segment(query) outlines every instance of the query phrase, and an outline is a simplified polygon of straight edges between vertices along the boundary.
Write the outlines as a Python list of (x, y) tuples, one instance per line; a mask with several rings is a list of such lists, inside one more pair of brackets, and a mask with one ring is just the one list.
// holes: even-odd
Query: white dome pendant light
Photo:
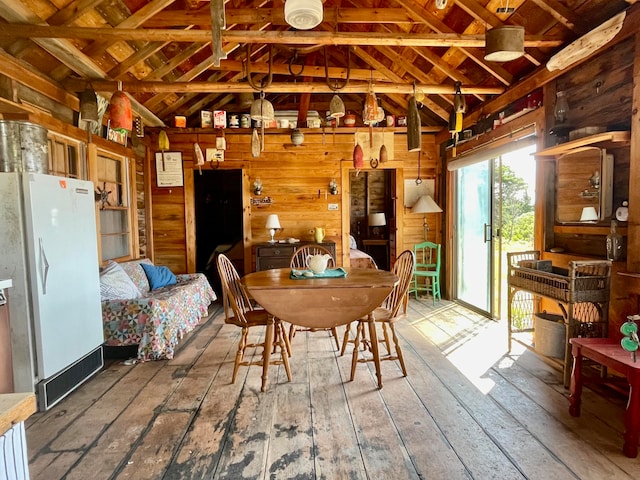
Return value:
[(294, 28), (300, 30), (308, 30), (314, 28), (322, 22), (323, 18), (323, 5), (321, 0), (286, 0), (284, 8), (284, 15), (286, 23)]

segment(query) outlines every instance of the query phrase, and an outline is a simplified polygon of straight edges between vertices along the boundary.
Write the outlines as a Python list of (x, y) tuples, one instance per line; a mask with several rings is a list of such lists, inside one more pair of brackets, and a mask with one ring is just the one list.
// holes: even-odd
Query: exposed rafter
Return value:
[[(120, 82), (124, 91), (137, 93), (146, 92), (158, 93), (167, 92), (199, 92), (203, 93), (222, 92), (251, 92), (255, 91), (248, 83), (228, 82), (206, 82), (188, 81), (168, 82), (158, 81), (122, 82), (98, 80), (94, 80), (90, 83), (95, 90), (104, 91), (116, 91)], [(302, 92), (319, 93), (335, 93), (325, 82), (309, 83), (311, 82), (294, 83), (275, 82), (268, 86), (261, 89), (268, 93), (298, 93)], [(414, 84), (380, 83), (375, 85), (376, 92), (385, 93), (412, 94), (414, 90)], [(439, 85), (416, 84), (415, 89), (426, 94), (446, 94), (451, 95), (455, 94), (454, 85)], [(462, 86), (461, 90), (463, 94), (472, 94), (497, 95), (505, 90), (501, 87)], [(370, 87), (369, 82), (357, 82), (353, 81), (339, 91), (343, 93), (366, 93)], [(71, 90), (80, 91), (87, 85), (87, 81), (70, 79), (65, 83), (65, 87)]]
[[(373, 45), (439, 47), (470, 47), (483, 48), (485, 44), (485, 35), (437, 34), (386, 34), (382, 33), (372, 36), (367, 32), (347, 32), (287, 31), (271, 31), (265, 32), (228, 30), (222, 33), (223, 41), (243, 43), (302, 45)], [(23, 38), (42, 38), (91, 39), (100, 38), (105, 41), (129, 40), (136, 41), (162, 41), (207, 43), (211, 41), (211, 30), (141, 29), (65, 27), (13, 24), (5, 24), (0, 31), (0, 37)], [(525, 36), (525, 47), (556, 47), (562, 45), (562, 39), (539, 36)]]

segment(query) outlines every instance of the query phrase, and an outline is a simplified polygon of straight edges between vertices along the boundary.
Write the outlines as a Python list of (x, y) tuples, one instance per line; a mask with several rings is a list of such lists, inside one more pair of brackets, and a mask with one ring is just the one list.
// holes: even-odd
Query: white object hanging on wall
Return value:
[(206, 151), (206, 161), (211, 162), (223, 162), (224, 160), (224, 150), (215, 148), (207, 148)]

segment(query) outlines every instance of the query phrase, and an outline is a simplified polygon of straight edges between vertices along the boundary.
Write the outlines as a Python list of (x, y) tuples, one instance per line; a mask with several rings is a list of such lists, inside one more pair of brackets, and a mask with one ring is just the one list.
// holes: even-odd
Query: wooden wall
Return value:
[[(567, 123), (576, 129), (589, 126), (601, 126), (611, 130), (631, 130), (633, 88), (634, 38), (629, 38), (607, 50), (600, 55), (559, 77), (545, 87), (545, 99), (548, 131), (555, 122), (552, 115), (556, 91), (566, 90), (570, 109)], [(630, 175), (632, 159), (629, 144), (607, 149), (614, 157), (613, 215), (593, 225), (577, 225), (567, 226), (548, 223), (551, 232), (541, 232), (544, 237), (543, 258), (552, 260), (554, 265), (565, 266), (571, 261), (606, 257), (606, 236), (609, 231), (611, 218), (615, 218), (615, 211), (624, 201), (629, 199), (630, 189), (636, 182)], [(627, 315), (638, 313), (640, 293), (640, 280), (634, 276), (629, 276), (627, 261), (614, 262), (612, 278), (609, 317), (609, 336), (619, 338), (619, 325), (625, 321)], [(546, 204), (546, 215), (555, 218), (555, 201), (557, 181), (538, 190), (544, 192), (537, 200)], [(553, 178), (562, 172), (557, 170), (555, 160), (539, 161), (539, 167), (545, 169), (547, 178)], [(627, 239), (627, 222), (619, 222), (618, 232)], [(552, 246), (565, 248), (565, 253), (555, 254), (547, 252)], [(546, 135), (546, 146), (554, 145), (557, 139), (552, 135)]]
[[(269, 240), (269, 232), (264, 228), (267, 216), (272, 213), (278, 213), (283, 230), (277, 233), (277, 238), (284, 239), (291, 237), (310, 240), (314, 226), (323, 226), (326, 231), (326, 238), (336, 242), (336, 251), (339, 265), (348, 262), (349, 207), (350, 201), (349, 172), (352, 168), (352, 157), (354, 146), (354, 133), (360, 129), (339, 128), (334, 130), (304, 129), (305, 138), (303, 146), (292, 146), (288, 130), (266, 130), (265, 149), (258, 158), (253, 158), (251, 152), (251, 131), (247, 129), (226, 129), (225, 134), (227, 146), (224, 162), (212, 165), (208, 163), (202, 168), (241, 169), (243, 173), (243, 196), (245, 224), (245, 272), (255, 269), (251, 245)], [(194, 141), (204, 150), (215, 147), (216, 133), (209, 129), (167, 129), (171, 150), (182, 152), (185, 177), (184, 187), (157, 188), (154, 156), (157, 151), (158, 130), (148, 130), (150, 148), (146, 158), (149, 163), (153, 240), (153, 258), (156, 263), (166, 265), (176, 272), (190, 272), (195, 270), (195, 235), (193, 203), (194, 194), (193, 185), (194, 165), (193, 161)], [(418, 152), (407, 153), (405, 128), (396, 128), (393, 136), (395, 157), (377, 167), (397, 171), (394, 199), (398, 222), (396, 252), (411, 247), (422, 235), (422, 215), (405, 214), (402, 202), (404, 178), (415, 178), (418, 173)], [(420, 163), (422, 178), (435, 178), (437, 155), (433, 133), (424, 133)], [(274, 202), (268, 206), (251, 206), (250, 198), (254, 197), (251, 186), (257, 176), (263, 183), (262, 199), (267, 195)], [(334, 177), (338, 182), (338, 195), (329, 195), (329, 182)], [(435, 240), (440, 238), (442, 230), (438, 227), (429, 232)], [(432, 220), (434, 227), (441, 217), (437, 213)], [(372, 170), (367, 160), (364, 171)], [(338, 209), (328, 209), (337, 203)]]

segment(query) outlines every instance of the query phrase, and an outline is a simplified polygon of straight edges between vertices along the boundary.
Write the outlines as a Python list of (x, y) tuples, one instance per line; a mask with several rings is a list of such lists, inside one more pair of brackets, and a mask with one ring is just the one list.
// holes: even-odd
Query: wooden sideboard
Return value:
[[(295, 243), (260, 243), (255, 245), (256, 267), (256, 271), (259, 271), (276, 268), (284, 268), (289, 267), (291, 259), (295, 250), (300, 246), (318, 243), (310, 241), (303, 241)], [(335, 242), (325, 242), (318, 244), (328, 249), (333, 257), (336, 258), (336, 249)]]

